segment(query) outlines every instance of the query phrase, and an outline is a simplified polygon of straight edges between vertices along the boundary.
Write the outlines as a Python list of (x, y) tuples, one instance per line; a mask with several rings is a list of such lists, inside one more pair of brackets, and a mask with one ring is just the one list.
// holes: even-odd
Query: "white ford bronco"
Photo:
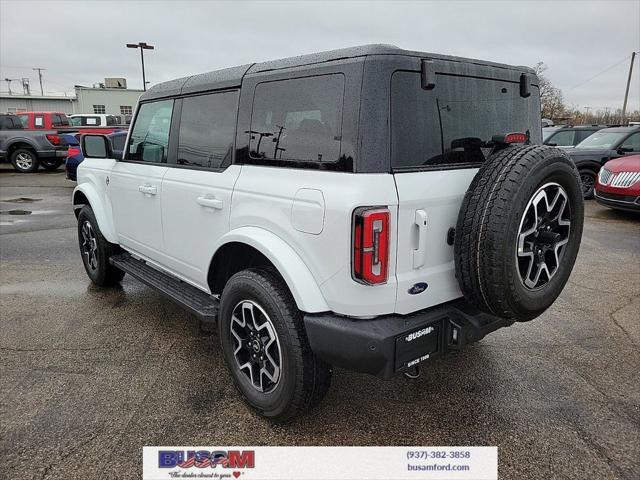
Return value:
[(263, 415), (276, 420), (289, 419), (319, 402), (328, 390), (333, 366), (388, 378), (396, 374), (416, 375), (426, 362), (476, 341), (499, 328), (537, 317), (555, 301), (570, 275), (581, 240), (583, 217), (581, 186), (575, 166), (562, 150), (542, 145), (538, 81), (532, 69), (400, 49), (392, 46), (372, 45), (236, 67), (161, 83), (141, 96), (122, 158), (113, 158), (109, 142), (101, 135), (84, 135), (81, 144), (86, 159), (78, 168), (78, 185), (73, 194), (81, 253), (88, 276), (98, 286), (116, 285), (126, 273), (155, 288), (195, 314), (209, 331), (215, 326), (227, 366), (242, 396)]

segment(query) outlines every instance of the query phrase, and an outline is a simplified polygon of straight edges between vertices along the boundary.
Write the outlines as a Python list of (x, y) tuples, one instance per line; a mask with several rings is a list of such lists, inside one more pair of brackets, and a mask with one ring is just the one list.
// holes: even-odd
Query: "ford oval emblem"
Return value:
[(425, 282), (421, 282), (413, 285), (407, 292), (411, 295), (415, 295), (419, 294), (423, 292), (428, 288), (428, 284)]

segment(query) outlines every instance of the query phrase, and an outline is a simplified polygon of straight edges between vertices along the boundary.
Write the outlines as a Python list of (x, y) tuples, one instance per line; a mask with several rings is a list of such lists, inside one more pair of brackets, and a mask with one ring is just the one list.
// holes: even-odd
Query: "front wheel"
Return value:
[(592, 199), (594, 196), (594, 190), (596, 179), (597, 174), (592, 170), (587, 169), (583, 169), (578, 171), (579, 172), (583, 197), (585, 199)]
[(109, 258), (120, 251), (119, 246), (108, 242), (103, 236), (100, 230), (93, 211), (90, 206), (85, 205), (81, 210), (78, 216), (78, 237), (80, 250), (84, 266), (87, 274), (93, 283), (99, 286), (112, 286), (120, 282), (126, 273), (110, 264)]
[(226, 364), (232, 375), (235, 384), (249, 405), (256, 409), (264, 416), (276, 421), (285, 421), (305, 411), (320, 401), (329, 389), (332, 367), (315, 357), (309, 346), (301, 313), (297, 308), (291, 294), (281, 278), (271, 271), (256, 269), (248, 269), (235, 274), (227, 283), (222, 294), (219, 321), (219, 335)]

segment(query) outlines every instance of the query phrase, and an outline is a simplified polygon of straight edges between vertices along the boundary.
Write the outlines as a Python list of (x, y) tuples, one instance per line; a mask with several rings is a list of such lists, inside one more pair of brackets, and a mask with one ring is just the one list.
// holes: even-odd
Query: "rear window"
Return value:
[(540, 105), (536, 87), (532, 86), (532, 94), (527, 99), (520, 96), (518, 83), (506, 81), (439, 74), (435, 88), (431, 90), (421, 89), (420, 72), (397, 71), (392, 75), (391, 110), (391, 145), (392, 165), (394, 169), (408, 169), (438, 167), (476, 166), (484, 161), (489, 150), (484, 147), (484, 142), (490, 141), (494, 135), (504, 135), (511, 132), (529, 132), (532, 143), (540, 143), (541, 135)]
[(341, 73), (321, 76), (284, 80), (258, 84), (255, 91), (250, 133), (250, 158), (264, 160), (260, 163), (278, 160), (285, 160), (324, 163), (336, 162), (340, 158), (344, 85), (344, 77)]

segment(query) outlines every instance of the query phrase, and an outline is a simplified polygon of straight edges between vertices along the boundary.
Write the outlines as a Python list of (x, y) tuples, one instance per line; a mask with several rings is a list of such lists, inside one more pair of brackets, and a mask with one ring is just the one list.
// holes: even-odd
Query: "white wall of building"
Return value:
[(119, 114), (127, 113), (129, 107), (134, 111), (139, 98), (143, 91), (130, 89), (75, 87), (76, 97), (64, 97), (29, 95), (9, 95), (5, 93), (0, 94), (0, 113), (8, 112), (13, 113), (20, 111), (48, 111), (61, 112), (69, 114), (76, 113), (96, 113)]

